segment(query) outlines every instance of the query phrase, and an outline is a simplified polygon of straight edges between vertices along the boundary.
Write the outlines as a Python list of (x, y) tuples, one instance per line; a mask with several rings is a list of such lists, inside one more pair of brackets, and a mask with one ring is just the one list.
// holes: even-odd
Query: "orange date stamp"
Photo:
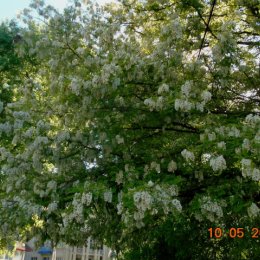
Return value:
[(254, 239), (256, 239), (260, 238), (260, 228), (256, 228), (256, 227), (251, 228), (251, 231), (248, 231), (243, 228), (238, 228), (232, 227), (225, 230), (223, 228), (217, 227), (215, 228), (209, 228), (208, 230), (209, 234), (209, 238), (215, 238), (219, 239), (225, 236), (232, 238), (237, 238), (241, 239), (245, 237), (250, 237)]

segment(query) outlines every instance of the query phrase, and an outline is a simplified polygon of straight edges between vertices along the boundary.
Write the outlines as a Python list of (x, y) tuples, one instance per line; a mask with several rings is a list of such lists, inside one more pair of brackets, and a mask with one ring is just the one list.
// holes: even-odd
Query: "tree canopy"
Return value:
[[(2, 105), (5, 116), (0, 125), (1, 141), (0, 145), (1, 189), (0, 222), (3, 235), (6, 231), (25, 237), (36, 236), (40, 242), (49, 239), (55, 244), (61, 241), (74, 245), (82, 245), (89, 235), (116, 250), (120, 259), (255, 259), (260, 253), (258, 243), (260, 238), (252, 238), (252, 228), (259, 228), (260, 142), (260, 69), (259, 64), (260, 4), (258, 0), (209, 1), (205, 0), (121, 0), (101, 7), (90, 1), (75, 1), (61, 13), (39, 0), (34, 0), (30, 7), (23, 12), (22, 19), (27, 26), (15, 48), (18, 58), (28, 61), (19, 74), (13, 73), (8, 77), (20, 79), (12, 84), (13, 94), (12, 99)], [(230, 238), (228, 231), (232, 228), (243, 228), (244, 239)], [(208, 229), (217, 227), (224, 231), (220, 238), (210, 238)]]

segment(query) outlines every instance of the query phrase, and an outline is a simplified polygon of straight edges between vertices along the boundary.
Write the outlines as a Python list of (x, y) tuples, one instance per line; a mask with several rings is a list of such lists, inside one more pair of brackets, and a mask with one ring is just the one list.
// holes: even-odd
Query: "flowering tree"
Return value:
[[(32, 63), (33, 57), (29, 57), (28, 55), (23, 57), (19, 57), (15, 50), (15, 45), (19, 42), (20, 38), (19, 33), (21, 30), (14, 21), (8, 21), (10, 22), (1, 23), (0, 28), (0, 99), (0, 137), (1, 135), (0, 148), (5, 147), (12, 150), (12, 136), (8, 134), (11, 129), (11, 126), (8, 122), (8, 114), (5, 108), (7, 104), (12, 102), (14, 98), (19, 97), (14, 94), (14, 89), (22, 83), (27, 71), (32, 71), (34, 63)], [(6, 221), (5, 217), (9, 218), (4, 209), (4, 211), (0, 217), (3, 224), (0, 236), (0, 254), (1, 256), (3, 252), (1, 249), (7, 250), (8, 247), (9, 252), (12, 247), (12, 243), (16, 238), (14, 233), (6, 227), (5, 223)], [(2, 186), (5, 178), (4, 171), (1, 171), (0, 180)], [(5, 190), (1, 188), (0, 195), (1, 200), (5, 198)]]
[[(219, 259), (225, 257), (251, 259), (259, 255), (256, 239), (251, 238), (251, 229), (259, 226), (259, 183), (260, 179), (259, 158), (260, 151), (259, 82), (259, 2), (254, 0), (208, 1), (204, 0), (186, 1), (124, 0), (101, 7), (91, 3), (76, 1), (61, 14), (51, 6), (45, 6), (42, 0), (35, 0), (30, 6), (41, 17), (34, 19), (30, 9), (25, 9), (21, 17), (28, 27), (17, 50), (22, 57), (27, 53), (38, 61), (34, 68), (16, 89), (16, 97), (3, 108), (8, 116), (0, 128), (12, 142), (0, 147), (2, 186), (3, 195), (1, 210), (3, 215), (1, 227), (14, 232), (24, 228), (29, 235), (37, 235), (40, 241), (50, 239), (55, 243), (61, 240), (71, 244), (83, 244), (88, 236), (102, 240), (126, 259)], [(226, 233), (231, 227), (243, 229), (244, 239), (231, 239)], [(208, 228), (220, 227), (224, 234), (219, 239), (209, 238)]]

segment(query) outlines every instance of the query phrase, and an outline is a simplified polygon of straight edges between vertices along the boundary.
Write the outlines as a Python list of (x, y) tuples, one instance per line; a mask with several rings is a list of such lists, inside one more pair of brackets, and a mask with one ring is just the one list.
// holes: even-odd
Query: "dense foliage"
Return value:
[[(7, 116), (0, 126), (3, 141), (0, 148), (1, 162), (1, 227), (3, 233), (7, 231), (28, 236), (37, 236), (40, 241), (47, 239), (81, 245), (89, 235), (117, 250), (119, 259), (255, 259), (259, 254), (259, 239), (251, 239), (251, 228), (259, 227), (260, 137), (260, 97), (259, 38), (260, 28), (259, 0), (208, 1), (204, 0), (159, 0), (124, 0), (101, 7), (90, 2), (84, 3), (76, 1), (61, 14), (51, 6), (45, 6), (42, 0), (35, 0), (29, 9), (25, 9), (21, 17), (28, 27), (22, 34), (17, 49), (19, 57), (31, 60), (31, 69), (19, 77), (20, 83), (13, 85), (15, 97), (2, 107)], [(230, 238), (226, 233), (219, 239), (209, 237), (209, 227), (220, 227), (225, 231), (233, 227), (244, 228), (244, 239)], [(39, 13), (34, 20), (32, 9)]]

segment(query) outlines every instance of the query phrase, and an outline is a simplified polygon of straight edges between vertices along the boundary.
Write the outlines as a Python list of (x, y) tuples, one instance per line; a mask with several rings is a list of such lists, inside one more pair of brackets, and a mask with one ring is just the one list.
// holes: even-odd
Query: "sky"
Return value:
[[(0, 22), (4, 21), (7, 19), (17, 18), (16, 17), (17, 13), (27, 7), (28, 7), (31, 2), (31, 0), (0, 0)], [(66, 8), (67, 3), (69, 3), (69, 0), (45, 0), (45, 4), (49, 4), (60, 10), (62, 10), (65, 6)], [(114, 1), (112, 0), (97, 0), (97, 2), (101, 4), (105, 2)]]

